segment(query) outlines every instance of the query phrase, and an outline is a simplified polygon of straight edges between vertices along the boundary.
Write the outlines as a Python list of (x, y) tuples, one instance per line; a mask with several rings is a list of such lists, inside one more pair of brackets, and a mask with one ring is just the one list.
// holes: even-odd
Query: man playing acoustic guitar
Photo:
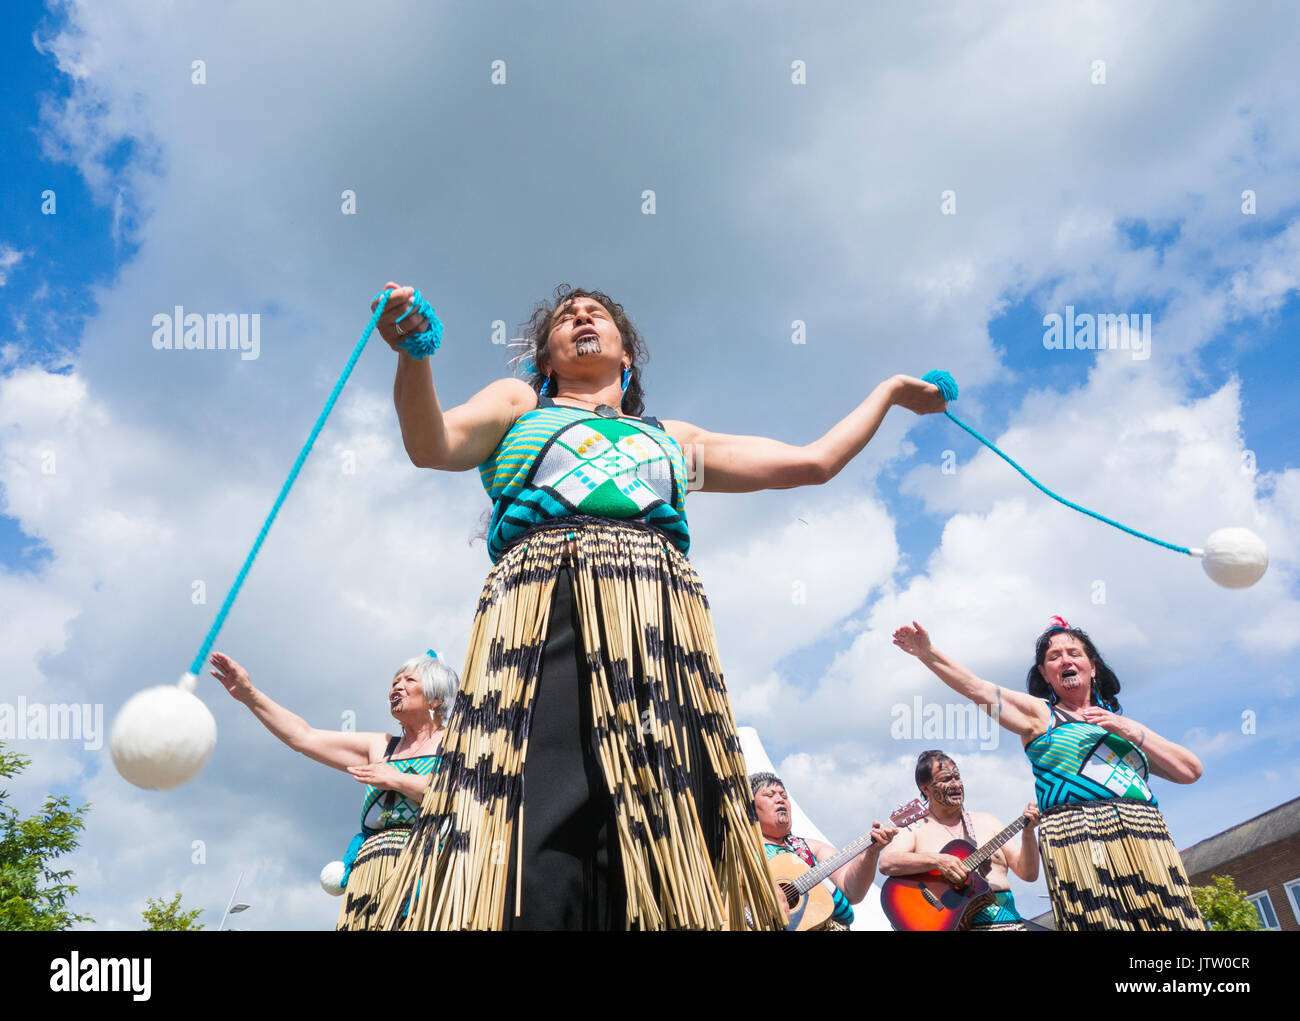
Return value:
[[(757, 814), (768, 860), (783, 853), (794, 854), (810, 867), (837, 854), (836, 848), (817, 840), (810, 840), (792, 835), (790, 804), (783, 781), (773, 773), (755, 773), (750, 778)], [(880, 851), (900, 830), (873, 821), (870, 844), (864, 851), (832, 873), (828, 878), (834, 885), (834, 912), (824, 927), (828, 930), (847, 930), (855, 918), (852, 906), (864, 898), (872, 884)]]
[[(880, 856), (879, 869), (886, 876), (906, 876), (935, 871), (956, 887), (966, 883), (968, 868), (959, 857), (941, 852), (952, 840), (965, 840), (976, 849), (1002, 832), (1004, 825), (989, 813), (964, 811), (964, 786), (956, 763), (940, 750), (928, 750), (919, 755), (915, 775), (917, 786), (930, 805), (930, 813), (913, 827), (899, 832)], [(1027, 883), (1038, 879), (1039, 853), (1034, 831), (1040, 815), (1036, 803), (1030, 803), (1023, 814), (1027, 818), (1019, 845), (1003, 844), (987, 861), (985, 878), (995, 900), (974, 915), (969, 928), (987, 931), (1023, 931), (1027, 926), (1017, 911), (1008, 881), (1008, 868)]]

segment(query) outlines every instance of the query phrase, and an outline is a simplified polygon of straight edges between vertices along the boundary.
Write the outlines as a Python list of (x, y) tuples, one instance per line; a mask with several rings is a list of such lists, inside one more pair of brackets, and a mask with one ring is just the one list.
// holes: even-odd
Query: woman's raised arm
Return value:
[(1027, 693), (1001, 687), (979, 677), (959, 663), (933, 648), (928, 632), (915, 621), (910, 625), (901, 627), (893, 633), (893, 644), (917, 658), (951, 689), (974, 702), (1004, 728), (1023, 737), (1032, 738), (1046, 731), (1048, 723), (1048, 711), (1045, 704)]
[(400, 347), (404, 336), (419, 332), (428, 325), (417, 312), (404, 321), (399, 334), (396, 321), (404, 312), (415, 289), (390, 282), (385, 287), (392, 292), (385, 311), (376, 325), (380, 334), (398, 356), (394, 388), (394, 400), (406, 453), (416, 467), (455, 471), (471, 470), (488, 458), (517, 417), (536, 406), (536, 395), (528, 384), (517, 378), (498, 379), (458, 407), (443, 412), (433, 381), (431, 358), (416, 360)]
[(772, 439), (710, 432), (688, 422), (664, 420), (663, 427), (684, 448), (690, 460), (694, 488), (704, 491), (737, 493), (771, 489), (786, 489), (828, 482), (869, 443), (891, 406), (897, 405), (921, 414), (941, 412), (946, 406), (937, 387), (912, 377), (899, 375), (880, 383), (855, 410), (819, 439), (802, 447)]
[(212, 673), (235, 699), (245, 705), (270, 732), (292, 749), (322, 764), (346, 771), (349, 767), (365, 765), (382, 759), (389, 736), (379, 733), (321, 730), (314, 728), (301, 717), (275, 702), (252, 685), (249, 675), (237, 662), (221, 653), (215, 651), (211, 657)]
[[(442, 413), (432, 389), (431, 375), (428, 381), (428, 400), (407, 393), (404, 400), (395, 389), (395, 401), (402, 429), (403, 440), (412, 463), (418, 467), (452, 471), (466, 471), (477, 467), (492, 454), (516, 419), (536, 406), (537, 395), (523, 379), (506, 377), (489, 384), (463, 404)], [(398, 382), (400, 386), (403, 369), (399, 361)], [(400, 358), (412, 361), (404, 352)]]

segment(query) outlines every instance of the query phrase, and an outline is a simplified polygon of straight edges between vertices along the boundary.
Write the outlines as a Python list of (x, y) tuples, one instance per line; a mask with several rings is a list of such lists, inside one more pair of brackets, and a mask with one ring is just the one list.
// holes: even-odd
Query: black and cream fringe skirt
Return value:
[(406, 827), (393, 827), (371, 833), (362, 844), (353, 863), (343, 895), (343, 901), (336, 927), (337, 931), (353, 931), (374, 929), (379, 906), (378, 893), (392, 874), (411, 831)]
[(1158, 807), (1138, 801), (1119, 799), (1067, 804), (1044, 811), (1037, 834), (1057, 929), (1065, 931), (1141, 930), (1204, 930), (1204, 924), (1193, 898), (1186, 873)]
[(769, 929), (782, 927), (719, 661), (707, 600), (690, 562), (657, 531), (604, 521), (543, 527), (506, 552), (488, 576), (478, 605), (459, 694), (442, 741), (442, 765), (427, 789), (420, 815), (393, 874), (380, 894), (378, 926), (391, 929)]

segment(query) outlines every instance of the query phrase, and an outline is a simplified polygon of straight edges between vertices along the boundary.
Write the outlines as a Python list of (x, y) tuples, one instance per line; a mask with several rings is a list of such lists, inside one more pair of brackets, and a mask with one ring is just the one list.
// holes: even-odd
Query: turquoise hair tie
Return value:
[(438, 659), (438, 654), (433, 649), (429, 649), (425, 651), (429, 657), (434, 659)]
[[(1040, 491), (1064, 505), (1136, 537), (1168, 549), (1190, 556), (1201, 555), (1186, 547), (1175, 545), (1142, 533), (1060, 496), (1043, 485), (1000, 449), (976, 430), (959, 419), (949, 410), (945, 410), (946, 416), (1004, 460)], [(945, 370), (931, 370), (922, 377), (922, 381), (936, 385), (947, 404), (955, 401), (958, 395), (958, 386), (952, 375)]]

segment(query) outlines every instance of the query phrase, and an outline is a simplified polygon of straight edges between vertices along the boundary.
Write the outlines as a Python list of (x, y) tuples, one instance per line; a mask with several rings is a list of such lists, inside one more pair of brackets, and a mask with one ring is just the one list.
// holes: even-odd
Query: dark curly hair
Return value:
[(622, 399), (622, 413), (639, 417), (644, 411), (644, 395), (641, 383), (641, 368), (649, 359), (644, 341), (620, 304), (601, 291), (574, 288), (566, 283), (556, 287), (554, 299), (540, 301), (524, 325), (524, 365), (531, 356), (532, 375), (529, 384), (539, 393), (546, 377), (541, 369), (555, 315), (575, 299), (586, 297), (599, 302), (610, 314), (620, 334), (624, 350), (631, 358), (629, 385)]
[(1043, 665), (1048, 648), (1053, 637), (1062, 633), (1069, 634), (1081, 642), (1089, 659), (1095, 668), (1096, 675), (1090, 696), (1091, 703), (1118, 714), (1123, 713), (1118, 697), (1121, 686), (1117, 677), (1098, 652), (1085, 631), (1079, 628), (1054, 626), (1044, 631), (1037, 639), (1035, 654), (1035, 664), (1029, 668), (1026, 683), (1030, 695), (1055, 701), (1052, 690), (1038, 669)]
[(918, 790), (924, 785), (931, 782), (934, 766), (940, 762), (948, 762), (956, 766), (955, 761), (947, 754), (941, 750), (933, 749), (922, 752), (918, 758), (915, 770), (914, 777)]

